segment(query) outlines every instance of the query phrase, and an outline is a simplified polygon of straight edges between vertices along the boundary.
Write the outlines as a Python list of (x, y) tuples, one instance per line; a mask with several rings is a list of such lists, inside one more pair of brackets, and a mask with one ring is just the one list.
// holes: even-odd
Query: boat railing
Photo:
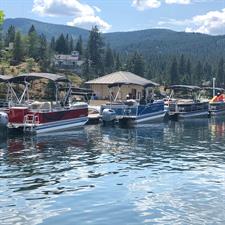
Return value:
[(179, 103), (175, 102), (177, 103), (171, 103), (169, 106), (170, 113), (171, 112), (190, 112), (197, 111), (208, 110), (209, 106), (208, 107), (208, 102), (204, 102), (182, 103), (183, 104)]

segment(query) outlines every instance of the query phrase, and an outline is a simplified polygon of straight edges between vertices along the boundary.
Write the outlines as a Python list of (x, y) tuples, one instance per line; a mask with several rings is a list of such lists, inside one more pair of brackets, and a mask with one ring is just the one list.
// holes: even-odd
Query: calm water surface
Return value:
[(0, 145), (0, 224), (55, 224), (123, 225), (156, 224), (225, 224), (225, 118), (220, 119), (209, 119), (151, 125), (127, 129), (116, 127), (88, 126), (80, 130), (39, 137), (33, 136), (5, 136), (1, 130)]

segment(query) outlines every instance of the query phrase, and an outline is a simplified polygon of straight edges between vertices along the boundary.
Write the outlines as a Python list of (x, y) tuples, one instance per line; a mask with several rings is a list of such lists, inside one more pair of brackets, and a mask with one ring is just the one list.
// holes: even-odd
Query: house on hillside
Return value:
[[(139, 101), (144, 94), (150, 95), (152, 92), (151, 86), (157, 86), (157, 84), (153, 82), (130, 72), (122, 71), (118, 71), (98, 78), (93, 80), (87, 81), (86, 84), (90, 86), (91, 90), (95, 93), (97, 99), (110, 99), (110, 95), (117, 98), (118, 99), (122, 100), (126, 99), (126, 98), (128, 94), (134, 99), (139, 99)], [(144, 92), (144, 91), (144, 90), (148, 92)], [(148, 85), (151, 84), (153, 85)]]
[(80, 56), (78, 51), (72, 51), (70, 55), (60, 54), (58, 54), (54, 55), (53, 62), (54, 65), (58, 68), (62, 69), (66, 69), (79, 70), (79, 69), (84, 62), (83, 60), (80, 60)]

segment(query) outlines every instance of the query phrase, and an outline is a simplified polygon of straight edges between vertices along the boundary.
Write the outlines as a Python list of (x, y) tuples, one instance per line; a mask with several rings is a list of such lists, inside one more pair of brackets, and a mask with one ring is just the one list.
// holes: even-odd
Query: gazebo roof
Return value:
[(127, 85), (131, 84), (143, 86), (158, 86), (160, 85), (156, 83), (141, 77), (137, 75), (130, 72), (122, 71), (118, 71), (98, 78), (93, 80), (86, 82), (86, 84), (103, 84), (111, 86), (116, 85)]

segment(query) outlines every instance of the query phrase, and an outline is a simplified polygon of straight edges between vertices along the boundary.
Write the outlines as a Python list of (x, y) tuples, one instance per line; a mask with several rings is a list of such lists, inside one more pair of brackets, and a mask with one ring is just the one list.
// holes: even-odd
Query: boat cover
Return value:
[(61, 75), (48, 73), (26, 73), (28, 74), (23, 74), (13, 77), (9, 79), (9, 82), (16, 83), (20, 83), (26, 81), (28, 82), (32, 80), (45, 78), (55, 82), (71, 82), (66, 77)]

